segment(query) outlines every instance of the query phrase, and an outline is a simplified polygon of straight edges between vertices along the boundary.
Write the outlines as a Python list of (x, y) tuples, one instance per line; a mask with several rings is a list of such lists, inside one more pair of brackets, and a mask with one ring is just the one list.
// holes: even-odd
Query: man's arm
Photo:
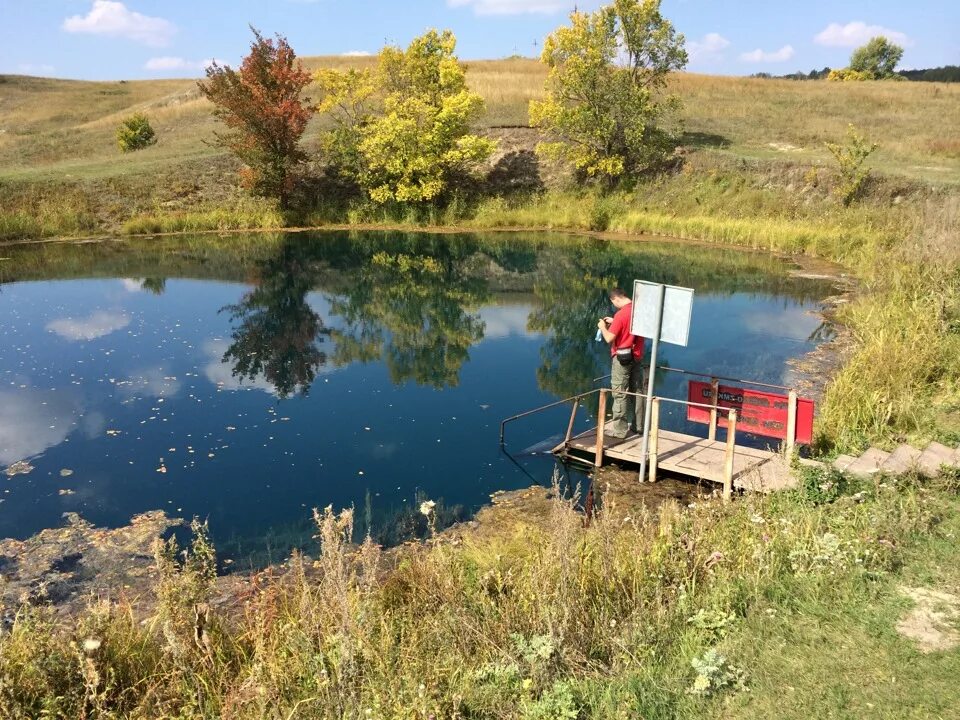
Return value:
[(606, 342), (609, 344), (613, 343), (617, 335), (618, 330), (616, 317), (612, 318), (607, 317), (599, 320), (598, 323), (598, 328)]

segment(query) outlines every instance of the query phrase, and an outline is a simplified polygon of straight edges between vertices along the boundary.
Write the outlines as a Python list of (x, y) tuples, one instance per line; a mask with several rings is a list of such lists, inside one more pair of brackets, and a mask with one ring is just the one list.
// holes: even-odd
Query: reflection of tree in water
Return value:
[(562, 397), (584, 392), (593, 386), (592, 379), (610, 373), (610, 358), (606, 343), (595, 342), (597, 318), (612, 314), (606, 291), (615, 286), (627, 287), (639, 271), (636, 255), (630, 256), (616, 246), (603, 241), (585, 240), (563, 254), (559, 254), (545, 267), (534, 288), (539, 303), (529, 318), (530, 329), (548, 334), (541, 351), (542, 364), (537, 371), (538, 383), (542, 389)]
[(482, 278), (468, 274), (449, 249), (429, 255), (379, 251), (361, 269), (356, 280), (344, 293), (331, 299), (331, 314), (342, 316), (347, 326), (331, 332), (336, 342), (333, 361), (338, 365), (384, 359), (395, 383), (409, 380), (439, 388), (458, 384), (460, 368), (468, 358), (469, 347), (483, 339), (484, 325), (477, 315), (468, 312), (487, 297), (487, 282)]
[(545, 333), (547, 338), (541, 350), (542, 364), (536, 374), (541, 388), (560, 397), (571, 396), (593, 388), (592, 379), (610, 373), (610, 358), (607, 344), (595, 342), (597, 318), (613, 313), (606, 292), (616, 285), (631, 293), (634, 279), (697, 287), (699, 292), (726, 294), (755, 292), (765, 296), (771, 293), (801, 301), (822, 296), (822, 285), (787, 275), (781, 260), (773, 256), (693, 245), (680, 247), (645, 244), (639, 247), (595, 239), (585, 239), (565, 245), (563, 252), (551, 253), (539, 261), (540, 271), (534, 289), (539, 304), (529, 319), (529, 329)]
[(141, 289), (142, 289), (155, 295), (161, 295), (165, 292), (166, 284), (166, 277), (147, 277), (140, 280)]
[(295, 392), (307, 393), (319, 366), (326, 362), (326, 355), (317, 347), (327, 333), (321, 319), (308, 304), (306, 297), (316, 280), (316, 272), (300, 245), (286, 241), (275, 255), (260, 263), (256, 271), (255, 287), (244, 295), (239, 303), (225, 307), (234, 323), (231, 343), (223, 357), (223, 362), (233, 362), (233, 376), (252, 380), (262, 377), (273, 384), (278, 394), (285, 397)]

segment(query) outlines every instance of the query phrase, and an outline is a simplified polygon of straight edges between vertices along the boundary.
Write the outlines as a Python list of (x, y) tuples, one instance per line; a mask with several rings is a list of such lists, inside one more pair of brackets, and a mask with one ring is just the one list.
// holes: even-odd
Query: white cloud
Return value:
[(795, 52), (793, 46), (786, 45), (777, 50), (768, 52), (758, 48), (754, 51), (742, 53), (740, 56), (741, 61), (766, 63), (779, 62), (784, 62), (790, 59), (794, 56)]
[(822, 31), (814, 37), (814, 41), (821, 45), (835, 47), (856, 47), (868, 42), (872, 37), (883, 36), (895, 43), (908, 47), (912, 42), (908, 36), (904, 33), (877, 25), (869, 25), (861, 21), (854, 21), (843, 25), (836, 23), (831, 23)]
[(145, 63), (144, 68), (151, 71), (158, 72), (185, 71), (183, 72), (205, 71), (207, 67), (215, 62), (222, 66), (225, 62), (215, 58), (198, 61), (193, 61), (174, 56), (163, 56), (151, 58)]
[(689, 57), (692, 62), (718, 58), (721, 52), (731, 44), (729, 40), (717, 33), (707, 33), (701, 40), (692, 40), (687, 43), (687, 49)]
[(95, 311), (85, 318), (62, 318), (53, 320), (46, 325), (46, 329), (65, 339), (73, 341), (97, 339), (127, 326), (130, 322), (130, 317), (123, 312), (115, 311)]
[(127, 38), (154, 47), (161, 47), (169, 44), (176, 30), (174, 24), (162, 18), (147, 16), (128, 9), (123, 3), (112, 0), (94, 0), (91, 10), (85, 15), (77, 15), (66, 18), (63, 23), (63, 29), (68, 32), (93, 34)]
[(55, 71), (54, 65), (46, 64), (21, 63), (18, 67), (19, 72), (27, 75), (42, 76), (51, 76)]
[(449, 7), (471, 7), (476, 15), (512, 15), (532, 13), (549, 14), (572, 10), (575, 4), (567, 0), (446, 0)]
[(365, 57), (373, 55), (371, 52), (363, 50), (353, 50), (342, 53), (342, 56), (349, 57)]

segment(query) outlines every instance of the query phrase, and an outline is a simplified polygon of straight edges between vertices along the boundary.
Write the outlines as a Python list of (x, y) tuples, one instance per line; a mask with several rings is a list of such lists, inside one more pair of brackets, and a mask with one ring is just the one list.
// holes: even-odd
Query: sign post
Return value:
[(689, 331), (694, 293), (693, 289), (635, 280), (634, 284), (631, 333), (652, 339), (651, 356), (647, 387), (639, 480), (642, 482), (645, 476), (650, 442), (650, 429), (657, 357), (660, 340), (686, 347), (689, 337)]

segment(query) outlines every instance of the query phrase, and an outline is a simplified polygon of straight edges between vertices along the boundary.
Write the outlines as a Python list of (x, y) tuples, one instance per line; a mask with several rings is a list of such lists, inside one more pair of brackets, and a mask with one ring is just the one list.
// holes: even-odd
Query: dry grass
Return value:
[[(555, 485), (546, 517), (491, 536), (467, 536), (462, 543), (434, 542), (404, 551), (389, 565), (374, 545), (349, 546), (353, 513), (315, 512), (320, 548), (316, 563), (295, 556), (284, 574), (257, 581), (242, 613), (226, 614), (209, 604), (214, 558), (204, 525), (194, 524), (197, 539), (182, 561), (175, 544), (157, 547), (156, 613), (142, 624), (128, 606), (97, 603), (67, 628), (56, 626), (42, 611), (23, 609), (0, 639), (0, 703), (9, 717), (352, 718), (551, 720), (570, 718), (855, 717), (953, 717), (960, 702), (954, 677), (960, 653), (924, 658), (892, 631), (901, 605), (896, 589), (908, 572), (927, 573), (926, 583), (955, 579), (957, 548), (948, 539), (957, 528), (956, 498), (948, 488), (919, 488), (910, 478), (858, 489), (839, 476), (809, 476), (798, 493), (774, 498), (752, 497), (729, 506), (709, 499), (689, 510), (667, 503), (656, 514), (637, 507), (627, 517), (610, 492), (590, 528)], [(846, 693), (825, 692), (824, 683), (843, 682)], [(778, 661), (787, 645), (788, 672)], [(851, 651), (850, 638), (870, 653)], [(947, 570), (929, 572), (939, 560)]]
[[(881, 170), (939, 183), (960, 183), (960, 153), (953, 138), (960, 137), (960, 86), (938, 83), (860, 83), (796, 82), (685, 74), (674, 75), (670, 88), (684, 99), (686, 124), (693, 145), (752, 159), (784, 158), (819, 164), (828, 159), (822, 143), (842, 137), (848, 123), (854, 123), (882, 146), (874, 161)], [(220, 152), (205, 144), (214, 129), (207, 102), (198, 97), (194, 79), (94, 83), (0, 75), (0, 178), (53, 177), (67, 172), (80, 177), (104, 177), (136, 171), (149, 172), (158, 164), (175, 165), (182, 156), (203, 157)], [(536, 59), (513, 59), (468, 61), (468, 83), (487, 100), (486, 126), (526, 125), (528, 101), (542, 96), (546, 70)], [(148, 113), (160, 137), (157, 146), (122, 159), (113, 144), (113, 130), (118, 120), (136, 110)], [(326, 68), (370, 67), (375, 57), (306, 57), (303, 62), (309, 69)]]

